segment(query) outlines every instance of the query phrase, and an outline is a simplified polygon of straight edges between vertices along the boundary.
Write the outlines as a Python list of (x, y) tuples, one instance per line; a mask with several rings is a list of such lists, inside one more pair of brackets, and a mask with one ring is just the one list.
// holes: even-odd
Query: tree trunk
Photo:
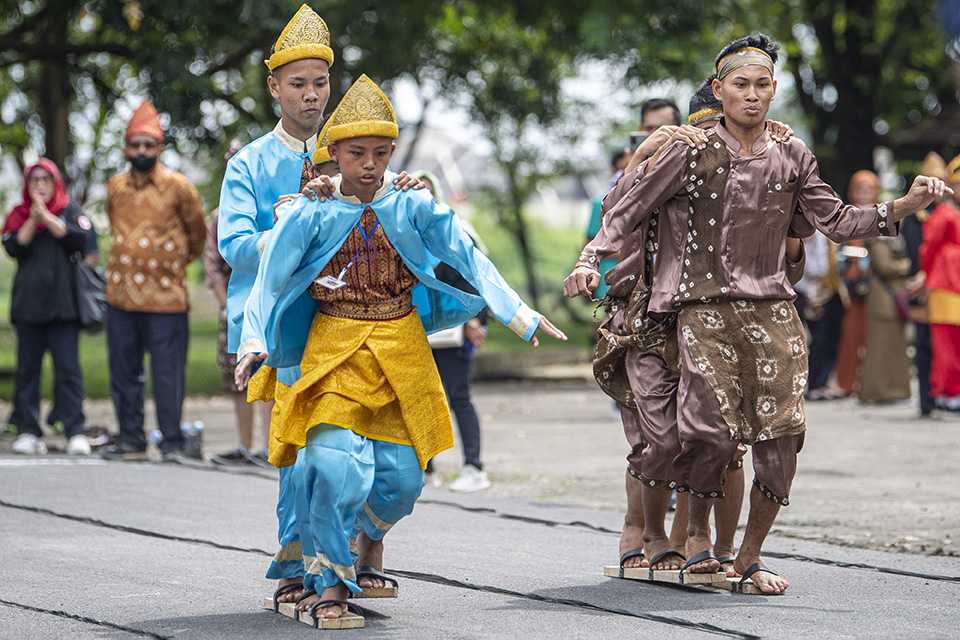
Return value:
[(521, 191), (517, 182), (519, 178), (512, 167), (505, 167), (509, 181), (511, 212), (513, 217), (514, 238), (518, 247), (527, 282), (527, 286), (530, 298), (530, 304), (537, 310), (540, 306), (540, 292), (534, 257), (530, 243), (529, 230), (523, 209), (525, 198), (521, 195)]
[[(44, 129), (45, 137), (44, 154), (52, 160), (66, 173), (66, 162), (71, 153), (72, 147), (70, 132), (69, 116), (72, 99), (72, 88), (67, 67), (67, 59), (44, 60), (40, 65), (41, 73), (38, 82), (38, 109)], [(55, 11), (47, 18), (43, 34), (44, 39), (52, 45), (66, 42), (68, 38), (68, 13)]]

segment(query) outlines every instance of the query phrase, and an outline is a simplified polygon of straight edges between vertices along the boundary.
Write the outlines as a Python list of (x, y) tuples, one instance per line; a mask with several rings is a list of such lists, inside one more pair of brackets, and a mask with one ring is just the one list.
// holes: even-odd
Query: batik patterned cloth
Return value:
[(747, 444), (803, 433), (805, 429), (804, 395), (808, 371), (806, 340), (803, 326), (793, 304), (788, 301), (743, 300), (682, 306), (678, 319), (681, 351), (686, 351), (694, 365), (689, 375), (703, 377), (714, 390), (721, 413), (733, 439)]

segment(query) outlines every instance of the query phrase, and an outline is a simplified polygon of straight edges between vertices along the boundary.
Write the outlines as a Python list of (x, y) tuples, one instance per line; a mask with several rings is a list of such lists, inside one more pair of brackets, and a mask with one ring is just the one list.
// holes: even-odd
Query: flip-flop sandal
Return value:
[(688, 569), (693, 566), (709, 560), (718, 560), (713, 554), (711, 550), (704, 550), (687, 559), (680, 571), (681, 575), (681, 583), (686, 584), (703, 584), (708, 586), (721, 585), (727, 580), (725, 571), (719, 571), (712, 573), (699, 573), (689, 572)]
[(361, 592), (350, 596), (356, 598), (396, 598), (399, 594), (399, 584), (397, 580), (385, 574), (381, 571), (370, 565), (364, 565), (359, 568), (356, 575), (357, 580), (365, 577), (382, 580), (386, 584), (382, 587), (372, 587), (362, 588)]
[(279, 607), (280, 605), (279, 598), (284, 595), (295, 591), (304, 589), (302, 582), (300, 583), (291, 583), (278, 588), (273, 595), (272, 599), (265, 599), (263, 603), (263, 608), (266, 609), (271, 610), (275, 613), (279, 612)]
[(779, 577), (779, 575), (766, 567), (762, 562), (758, 562), (751, 565), (743, 574), (739, 579), (733, 578), (728, 579), (732, 592), (751, 595), (781, 596), (785, 592), (773, 593), (768, 593), (763, 591), (752, 582), (752, 576), (760, 572), (765, 572)]
[[(334, 630), (363, 628), (365, 624), (365, 619), (362, 614), (362, 609), (344, 600), (329, 599), (320, 601), (309, 609), (310, 619), (301, 618), (299, 610), (296, 620), (308, 624), (316, 629)], [(318, 609), (338, 605), (344, 609), (339, 618), (322, 618), (317, 615)]]
[[(645, 554), (642, 547), (631, 549), (623, 553), (620, 557), (619, 564), (620, 568), (624, 568), (625, 562), (631, 559), (636, 558), (645, 559)], [(636, 568), (643, 568), (641, 567), (633, 567)]]

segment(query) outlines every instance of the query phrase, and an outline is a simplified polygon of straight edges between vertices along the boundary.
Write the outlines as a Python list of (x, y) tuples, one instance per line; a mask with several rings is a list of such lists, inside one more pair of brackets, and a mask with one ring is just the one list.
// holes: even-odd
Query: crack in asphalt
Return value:
[[(659, 623), (715, 635), (746, 640), (759, 640), (760, 636), (729, 629), (706, 623), (698, 623), (680, 618), (633, 612), (627, 610), (602, 606), (579, 600), (553, 597), (510, 590), (494, 586), (468, 583), (434, 574), (409, 571), (390, 568), (389, 573), (415, 580), (452, 587), (514, 597), (586, 610), (607, 613)], [(74, 515), (39, 507), (14, 503), (0, 499), (0, 507), (19, 510), (40, 515), (44, 515), (136, 535), (171, 541), (201, 545), (227, 551), (258, 554), (267, 557), (273, 557), (273, 553), (263, 549), (230, 545), (206, 539), (173, 535), (141, 528), (118, 524), (91, 517)], [(121, 626), (66, 612), (41, 609), (0, 600), (0, 603), (118, 629), (159, 640), (171, 640), (167, 637), (141, 630)]]
[(12, 601), (0, 599), (0, 605), (32, 612), (45, 614), (81, 622), (101, 627), (122, 631), (139, 637), (150, 638), (156, 640), (173, 640), (173, 636), (167, 636), (144, 630), (68, 612), (61, 610), (47, 609), (28, 605)]
[[(909, 571), (894, 568), (855, 562), (846, 562), (820, 557), (770, 551), (763, 550), (763, 556), (769, 557), (799, 561), (840, 568), (848, 568), (868, 570), (894, 575), (928, 580), (960, 583), (960, 576), (940, 575)], [(420, 499), (418, 503), (459, 509), (468, 512), (538, 525), (552, 527), (560, 526), (586, 529), (591, 531), (619, 536), (621, 531), (588, 523), (580, 520), (570, 521), (558, 521), (512, 514), (502, 513), (494, 509), (485, 507), (469, 507), (456, 502), (431, 499)]]

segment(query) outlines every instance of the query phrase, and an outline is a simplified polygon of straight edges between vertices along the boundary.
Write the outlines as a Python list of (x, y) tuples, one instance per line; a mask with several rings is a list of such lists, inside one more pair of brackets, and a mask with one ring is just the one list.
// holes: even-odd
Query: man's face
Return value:
[(760, 65), (747, 65), (733, 71), (721, 81), (713, 80), (714, 96), (723, 103), (724, 118), (744, 128), (751, 128), (763, 124), (776, 91), (777, 84), (768, 69)]
[(330, 95), (329, 74), (329, 66), (326, 61), (318, 59), (305, 59), (292, 62), (277, 69), (268, 78), (268, 85), (272, 96), (279, 101), (282, 114), (304, 132), (311, 131), (315, 133), (319, 126)]
[(391, 138), (368, 136), (341, 141), (329, 146), (331, 156), (338, 164), (344, 181), (356, 189), (367, 189), (375, 187), (381, 183), (388, 163), (396, 146)]
[(865, 180), (859, 180), (850, 186), (850, 190), (848, 196), (850, 203), (859, 206), (866, 206), (877, 202), (880, 195), (878, 187), (872, 182)]
[(659, 108), (650, 110), (644, 115), (640, 125), (640, 130), (647, 133), (651, 133), (661, 126), (673, 125), (677, 124), (673, 108), (666, 106)]
[(124, 156), (129, 160), (136, 156), (140, 155), (152, 158), (157, 158), (163, 151), (163, 144), (150, 136), (138, 135), (125, 142)]
[(28, 191), (31, 197), (46, 202), (51, 199), (55, 190), (53, 175), (41, 168), (36, 168), (29, 174), (28, 181)]

